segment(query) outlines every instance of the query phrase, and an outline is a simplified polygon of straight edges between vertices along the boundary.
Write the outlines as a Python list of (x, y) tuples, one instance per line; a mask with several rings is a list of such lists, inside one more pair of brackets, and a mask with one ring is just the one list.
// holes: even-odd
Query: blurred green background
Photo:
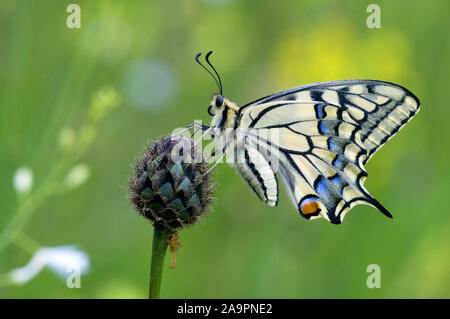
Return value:
[[(90, 256), (91, 266), (89, 273), (82, 277), (80, 289), (70, 289), (47, 268), (25, 285), (3, 285), (0, 289), (0, 298), (143, 298), (147, 296), (152, 236), (151, 224), (136, 214), (126, 198), (125, 185), (132, 172), (130, 165), (145, 143), (199, 119), (210, 121), (206, 108), (216, 88), (214, 82), (193, 60), (196, 53), (214, 50), (213, 60), (223, 79), (225, 95), (241, 105), (279, 90), (318, 81), (358, 78), (370, 78), (390, 81), (406, 86), (422, 100), (422, 110), (400, 133), (377, 153), (367, 166), (369, 176), (365, 187), (395, 216), (392, 221), (369, 206), (357, 206), (338, 227), (323, 220), (308, 221), (300, 217), (283, 191), (278, 208), (266, 207), (230, 167), (221, 164), (214, 178), (217, 183), (215, 204), (207, 219), (196, 226), (181, 232), (182, 247), (178, 253), (178, 264), (175, 270), (165, 269), (161, 294), (162, 298), (450, 298), (450, 236), (448, 147), (450, 26), (450, 1), (376, 1), (381, 8), (381, 29), (369, 29), (366, 25), (368, 1), (264, 1), (213, 0), (173, 2), (169, 1), (22, 1), (2, 0), (0, 4), (0, 209), (0, 233), (18, 213), (28, 218), (21, 232), (43, 246), (77, 245)], [(0, 253), (0, 272), (5, 276), (10, 270), (28, 264), (34, 247), (14, 241)], [(30, 167), (34, 178), (31, 193), (19, 195), (13, 187), (13, 176), (20, 167)], [(66, 173), (81, 162), (85, 178), (60, 194), (57, 181), (67, 181)], [(377, 263), (381, 268), (381, 289), (369, 289), (366, 285), (366, 266)], [(72, 2), (81, 6), (81, 29), (68, 29), (66, 8)]]

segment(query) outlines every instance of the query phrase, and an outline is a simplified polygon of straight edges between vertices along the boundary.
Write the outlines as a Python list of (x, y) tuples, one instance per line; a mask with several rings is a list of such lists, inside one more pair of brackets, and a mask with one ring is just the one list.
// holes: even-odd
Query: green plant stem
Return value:
[(167, 248), (169, 243), (170, 231), (158, 227), (154, 227), (153, 244), (152, 250), (151, 267), (150, 276), (149, 295), (149, 299), (159, 299), (163, 269)]
[(16, 237), (15, 240), (14, 244), (21, 249), (31, 255), (32, 255), (38, 250), (42, 247), (42, 246), (33, 239), (25, 234), (21, 232), (19, 232)]
[(4, 273), (0, 274), (0, 287), (7, 287), (13, 285), (13, 283), (12, 281), (9, 273)]

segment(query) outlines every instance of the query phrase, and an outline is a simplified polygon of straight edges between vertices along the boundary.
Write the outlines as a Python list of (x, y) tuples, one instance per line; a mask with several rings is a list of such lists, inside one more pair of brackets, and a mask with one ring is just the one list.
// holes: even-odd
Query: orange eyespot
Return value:
[(301, 207), (301, 210), (304, 215), (312, 214), (317, 212), (318, 209), (319, 211), (319, 206), (318, 202), (313, 200), (308, 199), (304, 201)]

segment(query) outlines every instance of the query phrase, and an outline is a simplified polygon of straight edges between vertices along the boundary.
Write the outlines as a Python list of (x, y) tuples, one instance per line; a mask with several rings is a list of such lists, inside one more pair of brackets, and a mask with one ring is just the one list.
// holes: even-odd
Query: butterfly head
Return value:
[(211, 116), (213, 116), (222, 109), (227, 102), (228, 102), (222, 95), (218, 94), (214, 94), (211, 101), (210, 105), (208, 107), (208, 114)]

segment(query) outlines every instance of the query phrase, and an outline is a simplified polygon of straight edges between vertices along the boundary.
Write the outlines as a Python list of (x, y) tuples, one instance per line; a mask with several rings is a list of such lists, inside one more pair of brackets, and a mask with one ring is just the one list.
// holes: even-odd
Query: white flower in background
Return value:
[(20, 194), (22, 194), (30, 191), (32, 187), (33, 183), (33, 174), (32, 170), (28, 167), (19, 167), (14, 174), (13, 179), (13, 185), (16, 191)]
[(84, 163), (81, 163), (76, 165), (70, 170), (66, 176), (64, 181), (65, 185), (68, 189), (73, 189), (81, 185), (87, 181), (90, 176), (90, 169), (88, 165)]
[(69, 246), (47, 247), (42, 248), (35, 252), (28, 264), (22, 267), (14, 269), (9, 273), (11, 282), (18, 284), (24, 284), (36, 276), (46, 266), (50, 269), (64, 281), (73, 269), (79, 269), (81, 275), (87, 272), (89, 268), (89, 256), (84, 252), (80, 250), (74, 245), (67, 245)]

